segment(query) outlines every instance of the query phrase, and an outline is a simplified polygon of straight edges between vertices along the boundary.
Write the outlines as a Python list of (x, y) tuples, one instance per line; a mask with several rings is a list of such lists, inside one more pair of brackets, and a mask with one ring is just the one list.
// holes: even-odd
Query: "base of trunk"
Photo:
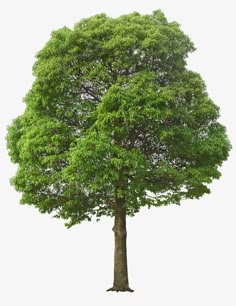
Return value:
[(106, 290), (109, 291), (123, 292), (127, 292), (125, 291), (129, 292), (133, 292), (135, 291), (129, 288), (130, 287), (125, 287), (125, 288), (113, 286), (114, 287), (112, 287)]

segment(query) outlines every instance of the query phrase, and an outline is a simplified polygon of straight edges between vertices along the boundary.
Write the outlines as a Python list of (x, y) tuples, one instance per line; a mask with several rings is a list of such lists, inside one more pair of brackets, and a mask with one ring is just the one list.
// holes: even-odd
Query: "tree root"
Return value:
[(108, 292), (109, 291), (124, 292), (133, 292), (135, 291), (128, 287), (126, 288), (121, 288), (114, 286), (106, 290)]

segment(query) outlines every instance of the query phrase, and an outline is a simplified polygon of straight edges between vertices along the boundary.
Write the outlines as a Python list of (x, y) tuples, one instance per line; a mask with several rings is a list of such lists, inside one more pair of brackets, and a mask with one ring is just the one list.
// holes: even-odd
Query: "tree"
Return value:
[(33, 70), (35, 80), (24, 100), (26, 107), (24, 114), (15, 119), (8, 130), (7, 140), (9, 153), (12, 161), (18, 165), (17, 173), (11, 181), (17, 191), (22, 193), (21, 203), (33, 205), (42, 213), (53, 213), (54, 217), (66, 219), (68, 228), (96, 216), (97, 220), (102, 216), (114, 217), (115, 221), (113, 229), (115, 238), (114, 281), (111, 291), (133, 291), (129, 288), (126, 248), (126, 216), (133, 216), (144, 206), (158, 206), (172, 204), (180, 204), (181, 199), (198, 198), (210, 192), (208, 184), (220, 177), (219, 166), (227, 159), (230, 147), (225, 128), (217, 121), (219, 117), (219, 109), (208, 96), (204, 82), (198, 74), (187, 69), (186, 61), (188, 54), (194, 50), (193, 43), (176, 22), (168, 22), (163, 13), (158, 10), (149, 15), (134, 13), (114, 19), (101, 14), (82, 20), (71, 29), (65, 27), (53, 32), (50, 39), (37, 55)]

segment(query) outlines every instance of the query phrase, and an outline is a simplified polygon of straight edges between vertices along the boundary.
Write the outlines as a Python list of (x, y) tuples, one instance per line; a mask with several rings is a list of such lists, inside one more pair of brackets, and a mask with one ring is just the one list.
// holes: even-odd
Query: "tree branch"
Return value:
[(81, 87), (82, 88), (86, 91), (84, 92), (91, 96), (98, 102), (100, 102), (101, 101), (90, 88), (87, 87), (82, 84)]

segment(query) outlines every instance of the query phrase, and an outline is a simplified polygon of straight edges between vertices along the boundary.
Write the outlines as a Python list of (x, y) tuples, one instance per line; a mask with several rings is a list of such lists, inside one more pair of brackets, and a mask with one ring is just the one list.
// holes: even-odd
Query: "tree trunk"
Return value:
[(133, 290), (129, 288), (128, 276), (127, 259), (126, 239), (127, 235), (126, 226), (126, 213), (123, 201), (117, 201), (115, 208), (115, 221), (113, 229), (114, 233), (115, 240), (114, 261), (114, 278), (113, 287), (106, 291), (126, 291), (133, 292)]

